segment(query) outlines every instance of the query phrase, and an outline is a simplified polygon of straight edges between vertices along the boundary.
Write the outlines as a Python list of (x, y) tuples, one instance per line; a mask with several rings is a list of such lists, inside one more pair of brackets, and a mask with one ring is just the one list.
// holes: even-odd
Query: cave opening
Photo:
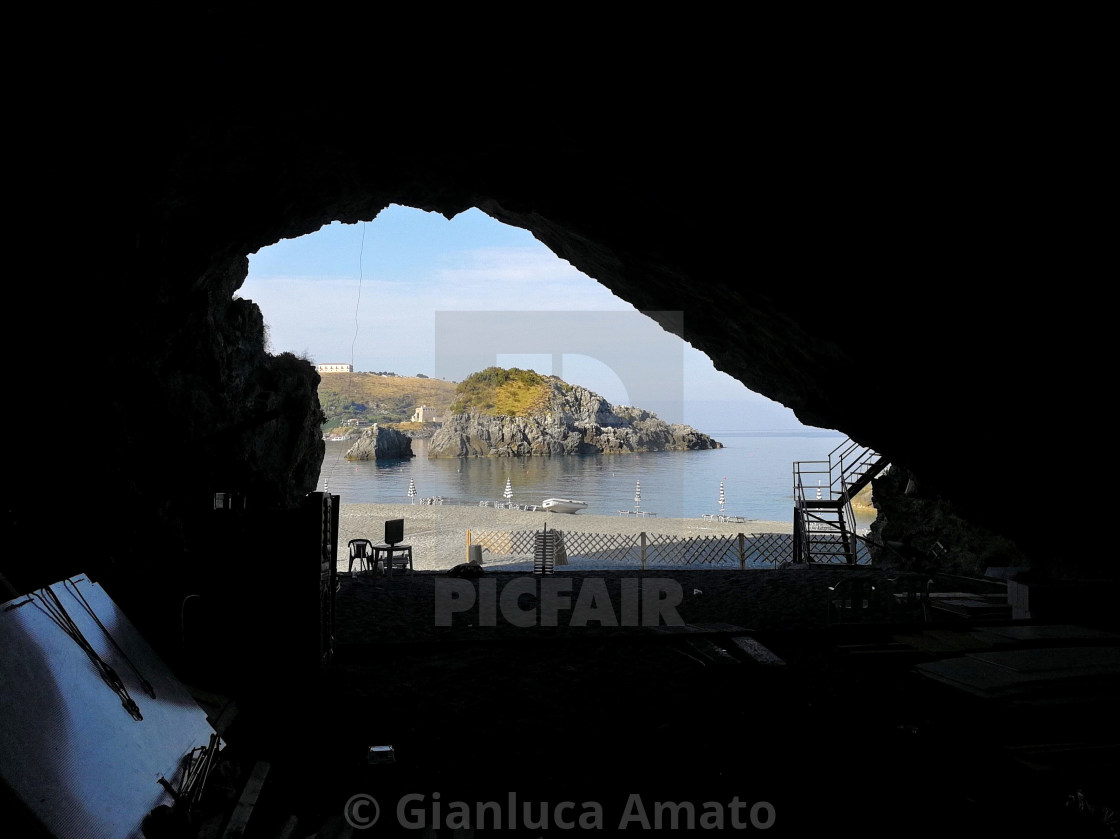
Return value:
[[(370, 221), (350, 225), (335, 221), (310, 234), (281, 241), (250, 254), (248, 276), (236, 295), (253, 301), (264, 311), (270, 352), (290, 352), (317, 365), (330, 362), (348, 363), (355, 372), (392, 372), (402, 376), (438, 376), (435, 312), (496, 312), (512, 321), (535, 311), (573, 312), (569, 331), (579, 330), (578, 312), (637, 312), (636, 308), (558, 256), (526, 231), (496, 220), (474, 207), (450, 218), (401, 205), (391, 205)], [(731, 376), (716, 369), (709, 356), (680, 339), (686, 363), (684, 390), (670, 420), (712, 429), (791, 430), (806, 428), (789, 409), (747, 388)], [(602, 395), (613, 404), (647, 406), (631, 401), (626, 385), (606, 361), (571, 351), (523, 353), (514, 348), (496, 353), (497, 366), (520, 366), (560, 376)], [(661, 330), (651, 319), (648, 335)]]
[[(472, 208), (451, 217), (393, 203), (368, 222), (326, 224), (316, 232), (274, 243), (249, 255), (248, 275), (235, 294), (259, 306), (265, 318), (269, 353), (289, 352), (316, 366), (326, 379), (324, 435), (354, 436), (374, 422), (404, 422), (408, 415), (388, 416), (353, 394), (355, 376), (420, 377), (454, 382), (493, 364), (552, 373), (602, 396), (613, 405), (633, 405), (715, 436), (759, 431), (769, 433), (810, 431), (789, 409), (754, 392), (716, 368), (710, 358), (559, 257), (529, 233)], [(547, 320), (555, 343), (537, 340), (546, 327), (532, 328), (532, 347), (515, 330), (537, 314), (561, 314), (567, 317)], [(328, 489), (325, 477), (339, 469), (339, 452), (325, 452), (318, 487)], [(735, 482), (758, 481), (757, 475), (731, 475), (728, 490), (741, 501), (746, 493)], [(788, 462), (772, 491), (789, 496)], [(465, 348), (485, 342), (494, 355), (470, 355)], [(822, 445), (815, 445), (789, 459), (821, 457)], [(623, 357), (646, 355), (647, 360), (622, 371)], [(617, 316), (631, 314), (635, 324), (620, 327)], [(655, 349), (678, 356), (655, 363)], [(789, 518), (785, 509), (755, 518)], [(444, 315), (450, 310), (460, 317), (454, 326)], [(468, 356), (477, 363), (464, 366), (459, 356)], [(608, 331), (618, 332), (613, 343), (603, 335)], [(323, 373), (323, 368), (351, 371)]]
[[(737, 124), (741, 77), (698, 78), (677, 88), (711, 92), (697, 113), (684, 114), (662, 85), (651, 109), (628, 107), (632, 70), (622, 85), (545, 86), (532, 75), (539, 123), (510, 106), (508, 87), (492, 86), (493, 109), (453, 92), (478, 123), (449, 116), (426, 77), (415, 89), (402, 74), (370, 103), (369, 57), (362, 51), (361, 91), (334, 98), (318, 73), (305, 97), (268, 75), (275, 62), (256, 62), (244, 84), (222, 61), (260, 38), (220, 44), (199, 62), (199, 37), (180, 58), (162, 35), (141, 63), (154, 96), (103, 75), (104, 61), (90, 60), (77, 76), (91, 92), (82, 120), (56, 97), (35, 94), (17, 133), (28, 200), (22, 221), (49, 232), (32, 254), (67, 254), (51, 224), (66, 196), (89, 196), (99, 207), (90, 235), (92, 281), (69, 274), (46, 299), (55, 354), (68, 365), (77, 346), (91, 420), (54, 446), (48, 462), (17, 452), (8, 483), (8, 550), (3, 566), (49, 582), (76, 566), (113, 572), (132, 585), (129, 605), (160, 610), (168, 575), (191, 563), (177, 539), (184, 514), (215, 485), (307, 492), (315, 478), (292, 464), (314, 459), (308, 389), (300, 371), (252, 352), (250, 306), (228, 305), (244, 255), (283, 236), (302, 235), (329, 219), (364, 219), (399, 201), (452, 215), (472, 205), (531, 230), (641, 310), (690, 310), (688, 335), (742, 381), (792, 407), (805, 421), (832, 423), (910, 467), (927, 497), (951, 499), (968, 517), (1015, 540), (1040, 572), (1083, 584), (1053, 614), (1114, 619), (1116, 567), (1081, 507), (1093, 498), (1040, 484), (1039, 454), (1072, 468), (1089, 460), (1108, 405), (1083, 385), (1105, 334), (1086, 288), (1096, 274), (1081, 265), (1098, 224), (1071, 222), (1070, 177), (1047, 177), (1069, 163), (1007, 108), (978, 127), (967, 119), (976, 79), (907, 102), (963, 141), (946, 145), (943, 132), (903, 131), (888, 97), (823, 125), (813, 107), (800, 120), (763, 112), (747, 137)], [(1094, 731), (1085, 720), (1089, 687), (1066, 703), (1046, 699), (997, 719), (989, 706), (970, 714), (975, 734), (934, 773), (908, 756), (946, 752), (945, 729), (890, 715), (902, 706), (861, 671), (806, 709), (782, 701), (698, 732), (698, 717), (722, 716), (723, 706), (657, 704), (687, 682), (649, 684), (646, 764), (656, 785), (704, 765), (701, 743), (729, 756), (726, 777), (742, 779), (733, 794), (779, 794), (779, 823), (812, 810), (828, 828), (839, 818), (882, 819), (887, 836), (920, 813), (947, 834), (966, 823), (1037, 834), (1025, 802), (1041, 779), (976, 798), (1008, 775), (976, 750), (1048, 709), (1047, 723), (1076, 719), (1090, 741), (1086, 763), (1114, 772), (1115, 685)], [(618, 775), (609, 748), (628, 709), (601, 685), (587, 696), (616, 704), (593, 710), (597, 737), (568, 741), (568, 719), (545, 731), (506, 720), (498, 738), (486, 740), (457, 701), (469, 659), (445, 669), (448, 702), (433, 716), (403, 720), (454, 744), (460, 779), (478, 779), (476, 756), (509, 749), (509, 766), (541, 768), (542, 793), (565, 789), (591, 767)], [(366, 701), (301, 719), (307, 743), (340, 730), (351, 746), (351, 721), (376, 722)], [(557, 670), (551, 697), (513, 664), (498, 672), (513, 698), (528, 688), (547, 706), (571, 687)], [(288, 572), (262, 551), (244, 569), (254, 598)], [(818, 784), (805, 777), (805, 755), (826, 755), (847, 782)], [(534, 735), (564, 740), (541, 764), (527, 764), (515, 747)], [(813, 735), (776, 744), (774, 765), (760, 758), (756, 737), (814, 725)], [(24, 305), (9, 306), (10, 359), (26, 358)], [(1054, 800), (1061, 809), (1078, 756), (1059, 749)], [(757, 669), (749, 679), (712, 695), (757, 697)], [(61, 512), (42, 472), (66, 473)], [(279, 714), (273, 742), (291, 741), (293, 718)], [(1024, 89), (1027, 115), (1048, 114), (1035, 89)], [(401, 679), (417, 671), (406, 654), (386, 668)], [(57, 404), (50, 389), (35, 381), (30, 396), (40, 405)], [(744, 284), (741, 257), (748, 249), (760, 283)], [(1063, 725), (1046, 726), (1043, 744), (1067, 743)], [(198, 571), (227, 586), (229, 569), (217, 563)], [(231, 31), (227, 18), (207, 18), (205, 36)], [(874, 373), (854, 386), (848, 372), (862, 359)], [(834, 703), (865, 683), (870, 702)], [(722, 220), (719, 247), (698, 216)], [(235, 462), (216, 449), (242, 433)], [(1085, 133), (1060, 117), (1049, 121), (1077, 140)], [(773, 778), (797, 778), (798, 793), (772, 787)], [(796, 707), (787, 727), (774, 724), (773, 711)], [(863, 292), (869, 305), (846, 308), (851, 289)], [(10, 448), (29, 450), (26, 423)], [(343, 757), (376, 774), (357, 750)], [(584, 101), (597, 87), (608, 94), (600, 104)], [(249, 663), (256, 651), (233, 634)], [(1048, 511), (1071, 504), (1069, 520)], [(891, 649), (867, 653), (882, 662)]]

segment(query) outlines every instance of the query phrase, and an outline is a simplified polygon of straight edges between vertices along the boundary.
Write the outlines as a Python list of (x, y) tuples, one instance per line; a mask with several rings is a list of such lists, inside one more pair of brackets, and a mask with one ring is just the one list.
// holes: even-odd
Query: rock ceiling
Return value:
[[(251, 435), (255, 422), (284, 415), (292, 426), (281, 433), (286, 460), (269, 459), (270, 437), (244, 458), (258, 483), (273, 480), (298, 490), (310, 472), (293, 462), (314, 459), (305, 380), (267, 366), (258, 342), (259, 312), (230, 301), (255, 250), (331, 223), (369, 220), (393, 202), (451, 216), (472, 207), (530, 232), (553, 251), (642, 311), (676, 313), (662, 324), (713, 358), (716, 367), (791, 409), (807, 424), (840, 430), (912, 472), (926, 492), (951, 498), (967, 516), (1019, 542), (1038, 562), (1061, 560), (1083, 572), (1069, 533), (1041, 521), (1061, 499), (1065, 517), (1080, 516), (1084, 500), (1068, 496), (1070, 455), (1079, 463), (1086, 440), (1069, 429), (1090, 420), (1077, 414), (1073, 377), (1079, 371), (1067, 308), (1083, 278), (1064, 262), (1051, 198), (1020, 168), (1021, 154), (993, 152), (1010, 131), (990, 123), (950, 143), (944, 131), (917, 137), (882, 118), (758, 123), (684, 109), (680, 114), (576, 109), (529, 115), (462, 106), (444, 111), (402, 93), (359, 110), (343, 98), (198, 85), (189, 96), (171, 87), (154, 96), (89, 98), (62, 131), (58, 112), (31, 130), (20, 181), (28, 190), (23, 212), (37, 220), (36, 274), (49, 280), (31, 315), (55, 336), (42, 361), (77, 372), (63, 393), (56, 383), (30, 395), (22, 410), (44, 418), (62, 413), (87, 466), (67, 466), (66, 493), (80, 499), (111, 493), (113, 481), (134, 484), (150, 500), (214, 478), (191, 474), (200, 463), (163, 440), (158, 459), (134, 466), (136, 450), (156, 445), (148, 434), (119, 427), (143, 404), (167, 430), (211, 442), (234, 426)], [(23, 315), (9, 309), (9, 357), (24, 366), (40, 352), (17, 338)], [(34, 459), (16, 467), (29, 475), (40, 467)], [(124, 395), (105, 383), (128, 383)]]

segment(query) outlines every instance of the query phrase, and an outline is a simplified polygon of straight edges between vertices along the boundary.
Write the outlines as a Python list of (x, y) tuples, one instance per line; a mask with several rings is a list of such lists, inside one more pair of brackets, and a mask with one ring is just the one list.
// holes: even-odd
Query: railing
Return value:
[(850, 440), (846, 440), (830, 452), (828, 460), (794, 462), (793, 469), (795, 501), (799, 503), (808, 500), (835, 500), (847, 495), (852, 487), (873, 467), (880, 463), (881, 455)]
[[(855, 565), (868, 565), (871, 561), (869, 552), (855, 531), (843, 525), (839, 518), (830, 519), (810, 509), (795, 510), (795, 531), (798, 535), (797, 548), (800, 553), (798, 561), (817, 564), (828, 564), (843, 563)], [(839, 516), (839, 508), (835, 507), (831, 511)], [(847, 515), (852, 517), (852, 511), (848, 508)]]
[[(831, 469), (829, 461), (795, 461), (793, 465), (793, 477), (795, 505), (801, 507), (808, 498), (831, 500)], [(829, 490), (829, 498), (824, 498), (823, 493), (826, 485)], [(817, 481), (816, 487), (811, 482), (815, 477)]]
[[(761, 569), (783, 567), (794, 561), (795, 535), (788, 533), (742, 533), (717, 536), (684, 537), (652, 533), (612, 534), (558, 531), (563, 559), (576, 559), (599, 569), (669, 567)], [(511, 531), (483, 531), (467, 530), (466, 546), (478, 545), (489, 555), (488, 564), (493, 564), (498, 557), (508, 557), (511, 562), (532, 561), (537, 530)], [(348, 554), (341, 550), (335, 565), (339, 574), (350, 571)], [(864, 548), (860, 553), (860, 565), (870, 561)], [(558, 560), (556, 564), (562, 567), (566, 562)]]
[[(671, 566), (761, 568), (788, 564), (792, 560), (793, 540), (791, 534), (737, 534), (733, 535), (688, 537), (643, 532), (635, 534), (606, 534), (551, 530), (557, 534), (563, 554), (567, 560), (579, 559), (626, 567), (666, 567)], [(468, 545), (479, 545), (493, 557), (499, 556), (532, 558), (538, 530), (520, 531), (467, 531)]]
[(846, 492), (874, 466), (880, 462), (881, 457), (878, 453), (851, 440), (846, 440), (829, 454), (830, 468), (838, 473), (831, 482), (833, 496), (838, 497)]
[(815, 562), (822, 558), (827, 562), (843, 561), (849, 564), (866, 564), (870, 561), (865, 549), (862, 553), (855, 532), (855, 515), (851, 503), (852, 496), (864, 478), (874, 474), (885, 464), (879, 454), (847, 438), (830, 452), (827, 461), (798, 461), (793, 463), (794, 517), (794, 553), (798, 562)]

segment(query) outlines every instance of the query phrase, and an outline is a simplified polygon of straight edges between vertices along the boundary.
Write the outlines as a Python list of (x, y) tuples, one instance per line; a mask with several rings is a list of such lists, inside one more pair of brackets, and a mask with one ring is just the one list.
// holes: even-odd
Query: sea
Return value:
[[(393, 504), (424, 503), (425, 499), (442, 498), (444, 503), (472, 505), (506, 503), (537, 506), (550, 497), (586, 501), (586, 514), (618, 516), (621, 511), (637, 511), (662, 517), (689, 518), (721, 513), (746, 519), (793, 523), (794, 463), (821, 475), (817, 480), (827, 498), (828, 485), (827, 466), (830, 453), (848, 441), (840, 432), (808, 430), (784, 432), (706, 432), (724, 448), (698, 451), (507, 458), (428, 458), (427, 439), (413, 439), (414, 458), (355, 462), (344, 459), (353, 442), (328, 441), (317, 490), (339, 495), (341, 505), (366, 503)], [(857, 528), (864, 531), (874, 518), (857, 516)]]

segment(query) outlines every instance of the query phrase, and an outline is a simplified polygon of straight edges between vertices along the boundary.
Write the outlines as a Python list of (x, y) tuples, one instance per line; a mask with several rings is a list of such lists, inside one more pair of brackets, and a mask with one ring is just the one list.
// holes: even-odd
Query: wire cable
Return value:
[[(359, 251), (358, 269), (358, 290), (354, 314), (354, 333), (351, 346), (350, 369), (348, 375), (346, 396), (347, 400), (352, 400), (355, 351), (356, 342), (359, 334), (359, 315), (361, 295), (364, 276), (363, 272), (364, 252), (364, 246), (367, 223), (362, 221), (362, 233)], [(323, 484), (325, 493), (330, 494), (329, 486), (335, 470), (342, 460), (341, 447)]]
[(64, 580), (64, 585), (76, 598), (80, 600), (85, 609), (97, 624), (105, 636), (133, 671), (145, 691), (151, 698), (155, 699), (156, 695), (153, 687), (140, 671), (103, 624), (86, 599), (71, 579)]
[(140, 721), (144, 718), (120, 677), (111, 665), (102, 659), (83, 634), (80, 629), (70, 616), (54, 591), (48, 586), (31, 595), (36, 605), (72, 639), (83, 651), (94, 665), (102, 679), (120, 698), (123, 706), (133, 719)]

